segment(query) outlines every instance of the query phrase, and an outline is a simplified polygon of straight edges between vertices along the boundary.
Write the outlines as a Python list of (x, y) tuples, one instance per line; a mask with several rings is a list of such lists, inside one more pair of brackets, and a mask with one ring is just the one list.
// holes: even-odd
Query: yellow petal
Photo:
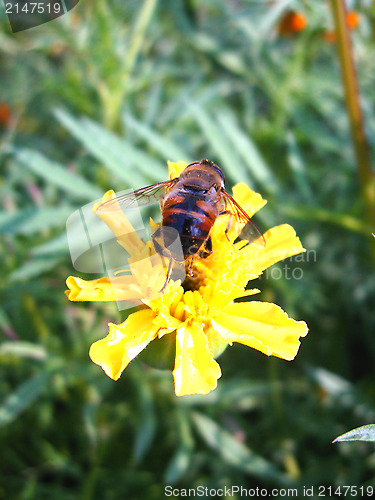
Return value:
[[(244, 222), (228, 214), (220, 215), (216, 220), (210, 235), (212, 240), (214, 250), (223, 243), (224, 239), (228, 241), (233, 242), (239, 235), (245, 224)], [(250, 217), (251, 217), (267, 203), (267, 200), (264, 200), (260, 194), (255, 192), (242, 182), (233, 186), (233, 197)], [(233, 213), (233, 209), (229, 210)]]
[(170, 179), (174, 179), (180, 176), (181, 172), (187, 167), (187, 163), (182, 161), (174, 162), (169, 161), (167, 162), (168, 166), (169, 176)]
[(86, 281), (77, 277), (69, 276), (66, 282), (69, 289), (65, 291), (65, 293), (71, 301), (95, 301), (102, 302), (126, 300), (135, 300), (140, 298), (136, 293), (128, 289), (129, 285), (134, 282), (134, 278), (130, 275), (116, 278), (102, 278), (94, 280)]
[(210, 351), (212, 352), (214, 359), (217, 359), (224, 351), (228, 347), (228, 342), (220, 335), (216, 331), (212, 326), (206, 326), (204, 330), (206, 336), (208, 340)]
[(299, 337), (303, 337), (307, 334), (308, 330), (306, 323), (302, 321), (296, 321), (292, 319), (279, 307), (271, 303), (252, 301), (253, 302), (236, 303), (226, 306), (221, 313), (218, 313), (212, 321), (213, 328), (225, 339), (229, 342), (238, 342), (258, 350), (269, 356), (273, 355), (288, 360), (292, 360), (297, 353), (300, 344)]
[(239, 183), (234, 186), (232, 190), (234, 199), (235, 199), (250, 217), (251, 217), (267, 203), (267, 200), (264, 200), (260, 194), (255, 192), (251, 189), (244, 183)]
[(91, 345), (89, 355), (93, 362), (101, 367), (110, 378), (117, 380), (130, 361), (155, 338), (158, 328), (153, 323), (154, 313), (149, 309), (143, 309), (132, 314), (122, 323), (118, 325), (109, 323), (109, 334), (105, 338), (98, 341)]
[(208, 340), (204, 333), (201, 325), (197, 323), (193, 323), (189, 325), (185, 324), (184, 326), (177, 330), (176, 339), (176, 354), (175, 367), (173, 373), (175, 385), (175, 392), (177, 396), (197, 394), (206, 394), (216, 388), (217, 384), (217, 380), (221, 375), (220, 367), (214, 359), (208, 345)]
[(183, 297), (184, 291), (179, 280), (175, 282), (171, 281), (165, 289), (163, 295), (153, 300), (149, 300), (143, 299), (143, 302), (153, 310), (157, 319), (157, 321), (160, 327), (168, 329), (172, 327), (177, 328), (181, 325), (181, 321), (177, 318), (181, 316), (175, 314), (175, 310)]
[(98, 212), (97, 210), (102, 203), (114, 199), (116, 195), (113, 190), (109, 190), (103, 197), (102, 201), (95, 204), (92, 210), (97, 216), (103, 220), (116, 237), (120, 245), (131, 255), (136, 255), (138, 259), (146, 258), (149, 254), (148, 247), (137, 234), (133, 227), (121, 209), (119, 204), (116, 211), (116, 206), (112, 207), (111, 212)]
[(264, 235), (266, 243), (263, 249), (251, 244), (240, 250), (240, 254), (245, 262), (250, 261), (253, 273), (258, 275), (263, 271), (275, 263), (305, 251), (293, 227), (287, 224), (283, 224), (269, 229)]

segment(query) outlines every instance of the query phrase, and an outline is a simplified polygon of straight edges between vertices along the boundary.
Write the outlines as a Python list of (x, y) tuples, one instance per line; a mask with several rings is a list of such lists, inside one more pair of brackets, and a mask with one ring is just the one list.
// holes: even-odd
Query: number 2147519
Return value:
[(339, 496), (348, 497), (356, 497), (359, 495), (362, 497), (372, 497), (374, 493), (374, 486), (351, 486), (339, 486), (335, 487), (329, 486), (318, 486), (318, 496), (321, 497), (335, 497)]
[(28, 14), (33, 14), (40, 13), (38, 14), (52, 13), (56, 14), (60, 13), (62, 8), (61, 3), (55, 2), (56, 3), (48, 2), (13, 2), (11, 3), (9, 2), (5, 4), (5, 10), (7, 14), (19, 14), (23, 13)]

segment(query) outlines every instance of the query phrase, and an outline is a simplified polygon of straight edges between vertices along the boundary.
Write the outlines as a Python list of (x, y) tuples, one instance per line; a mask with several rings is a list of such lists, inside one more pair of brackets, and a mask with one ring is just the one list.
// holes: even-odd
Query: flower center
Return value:
[(194, 291), (199, 290), (202, 285), (204, 285), (205, 276), (202, 267), (198, 268), (195, 264), (189, 266), (189, 262), (186, 265), (186, 277), (182, 284), (184, 291)]

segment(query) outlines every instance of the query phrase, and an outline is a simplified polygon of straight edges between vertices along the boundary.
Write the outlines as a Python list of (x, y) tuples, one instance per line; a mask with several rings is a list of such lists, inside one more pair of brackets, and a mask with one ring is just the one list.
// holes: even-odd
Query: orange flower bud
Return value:
[(305, 15), (299, 12), (289, 11), (284, 15), (279, 24), (278, 29), (279, 34), (283, 36), (292, 35), (301, 31), (306, 27), (307, 21)]
[(12, 117), (10, 109), (7, 103), (2, 102), (1, 104), (0, 102), (0, 125), (6, 126), (9, 125), (10, 122)]
[(357, 28), (359, 24), (360, 20), (359, 14), (355, 11), (349, 11), (347, 14), (346, 19), (349, 29), (353, 30)]
[(336, 41), (336, 32), (333, 30), (329, 30), (324, 33), (324, 40), (329, 43), (335, 43)]
[[(360, 20), (359, 14), (355, 11), (349, 11), (347, 14), (346, 19), (347, 25), (349, 29), (349, 30), (353, 30), (357, 28), (359, 24)], [(324, 33), (324, 38), (326, 42), (331, 43), (335, 43), (337, 38), (336, 36), (336, 32), (333, 30), (329, 30)]]

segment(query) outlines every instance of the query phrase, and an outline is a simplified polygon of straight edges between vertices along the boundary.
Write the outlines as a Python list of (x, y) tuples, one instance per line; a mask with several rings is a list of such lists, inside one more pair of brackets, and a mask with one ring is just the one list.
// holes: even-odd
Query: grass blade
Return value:
[(219, 164), (228, 173), (231, 178), (231, 180), (236, 182), (237, 174), (234, 167), (240, 163), (240, 160), (236, 154), (233, 154), (233, 149), (222, 130), (208, 113), (201, 108), (198, 108), (193, 102), (188, 102), (188, 107), (202, 130), (207, 140), (211, 146), (213, 154), (217, 156)]
[(89, 200), (101, 198), (102, 194), (101, 190), (78, 174), (74, 174), (70, 172), (63, 166), (57, 163), (51, 161), (41, 154), (31, 150), (25, 149), (17, 149), (15, 156), (19, 163), (39, 176), (49, 183), (67, 192), (74, 198), (80, 200)]
[(333, 443), (339, 442), (350, 441), (366, 441), (375, 442), (375, 424), (368, 424), (370, 425), (365, 425), (354, 429), (343, 434), (333, 440)]
[(130, 127), (166, 160), (177, 161), (181, 160), (188, 162), (190, 161), (189, 157), (175, 142), (154, 131), (146, 125), (140, 122), (130, 115), (126, 115), (125, 120), (126, 125)]
[(74, 208), (64, 206), (62, 207), (54, 208), (32, 209), (24, 210), (16, 213), (0, 212), (0, 233), (12, 235), (18, 234), (29, 235), (36, 232), (64, 225), (68, 216), (74, 211)]
[(245, 445), (211, 419), (199, 413), (195, 412), (192, 417), (195, 425), (198, 431), (207, 444), (226, 462), (233, 466), (254, 476), (255, 477), (272, 478), (282, 482), (287, 482), (287, 477), (280, 472), (276, 470), (272, 464), (263, 458), (254, 453)]
[(308, 180), (304, 162), (296, 140), (295, 136), (292, 131), (288, 131), (286, 137), (286, 141), (288, 149), (288, 154), (289, 164), (297, 186), (304, 197), (310, 204), (314, 204), (314, 199)]
[(146, 385), (139, 384), (140, 421), (136, 436), (134, 447), (134, 455), (136, 462), (140, 461), (147, 452), (151, 445), (155, 435), (156, 427), (156, 416), (151, 392)]
[(23, 341), (11, 341), (7, 342), (3, 342), (0, 346), (0, 356), (7, 356), (11, 355), (20, 357), (25, 358), (33, 359), (41, 361), (47, 359), (47, 353), (44, 347), (40, 345), (29, 342)]
[(10, 281), (26, 281), (39, 275), (51, 270), (56, 267), (60, 262), (60, 258), (54, 258), (50, 257), (49, 259), (43, 258), (37, 258), (30, 261), (22, 265), (15, 271), (11, 273), (9, 277)]
[(249, 135), (246, 134), (239, 126), (232, 114), (227, 111), (217, 113), (217, 119), (243, 161), (236, 166), (238, 174), (237, 182), (243, 181), (247, 174), (246, 169), (241, 165), (246, 165), (253, 177), (262, 187), (266, 191), (274, 193), (278, 191), (278, 186), (274, 176)]
[(69, 250), (68, 242), (65, 230), (63, 233), (47, 242), (37, 246), (32, 249), (32, 254), (36, 256), (59, 255), (68, 254)]
[(129, 187), (146, 185), (151, 180), (161, 180), (165, 178), (167, 173), (167, 168), (134, 146), (129, 142), (119, 137), (93, 121), (86, 118), (78, 119), (72, 116), (59, 108), (54, 112), (58, 119), (87, 149), (98, 161), (102, 162), (115, 177), (115, 179), (124, 183)]
[(22, 384), (14, 391), (5, 398), (0, 406), (0, 426), (8, 424), (12, 422), (24, 411), (32, 405), (32, 404), (50, 384), (51, 370), (44, 370)]

